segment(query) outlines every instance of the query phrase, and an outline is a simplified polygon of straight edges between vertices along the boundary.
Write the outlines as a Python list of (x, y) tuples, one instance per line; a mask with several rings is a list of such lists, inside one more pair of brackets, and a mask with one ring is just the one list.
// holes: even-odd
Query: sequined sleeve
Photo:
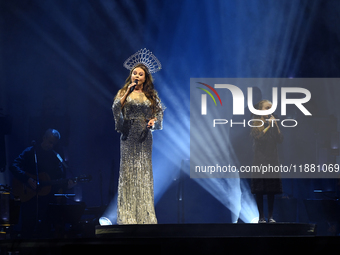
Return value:
[(158, 108), (159, 110), (154, 114), (153, 118), (154, 118), (158, 119), (156, 120), (154, 125), (152, 129), (153, 130), (162, 130), (163, 128), (163, 119), (165, 107), (160, 101), (158, 102), (157, 102), (159, 107)]
[(115, 122), (115, 130), (118, 132), (122, 132), (123, 130), (123, 124), (124, 120), (123, 118), (122, 109), (121, 105), (120, 98), (116, 98), (113, 103), (112, 108), (112, 110)]

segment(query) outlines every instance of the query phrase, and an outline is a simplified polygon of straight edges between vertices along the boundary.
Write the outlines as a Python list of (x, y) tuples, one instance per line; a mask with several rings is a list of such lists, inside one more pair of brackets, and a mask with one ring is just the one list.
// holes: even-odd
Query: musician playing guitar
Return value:
[[(32, 146), (25, 149), (14, 161), (10, 169), (14, 177), (13, 184), (13, 193), (21, 198), (22, 202), (21, 204), (22, 232), (23, 236), (27, 238), (31, 237), (34, 230), (40, 235), (44, 235), (44, 230), (48, 232), (46, 213), (48, 204), (54, 202), (54, 194), (58, 192), (61, 189), (69, 189), (77, 184), (71, 180), (67, 180), (58, 185), (52, 185), (53, 180), (58, 180), (65, 179), (66, 175), (63, 166), (54, 149), (60, 139), (60, 133), (54, 129), (48, 129), (44, 135), (41, 144)], [(15, 182), (22, 184), (20, 188), (16, 188)], [(44, 186), (44, 182), (49, 184)], [(39, 222), (39, 230), (37, 224), (37, 222)]]

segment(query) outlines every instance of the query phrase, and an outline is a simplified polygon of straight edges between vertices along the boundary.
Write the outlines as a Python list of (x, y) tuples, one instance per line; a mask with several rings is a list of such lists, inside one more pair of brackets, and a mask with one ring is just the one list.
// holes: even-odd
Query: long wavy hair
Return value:
[(115, 99), (125, 94), (128, 87), (131, 82), (131, 77), (134, 70), (138, 67), (143, 69), (145, 73), (145, 81), (143, 84), (143, 91), (145, 95), (150, 102), (151, 104), (150, 106), (153, 114), (161, 110), (160, 103), (160, 99), (156, 90), (154, 89), (153, 78), (151, 74), (145, 65), (140, 63), (136, 65), (133, 69), (131, 69), (130, 73), (126, 80), (124, 85), (118, 92), (115, 98)]
[[(252, 136), (256, 136), (261, 132), (264, 130), (264, 126), (261, 121), (254, 121), (252, 125), (257, 127), (252, 127), (251, 130), (251, 134)], [(272, 102), (266, 99), (265, 99), (263, 100), (262, 100), (255, 105), (254, 108), (258, 110), (262, 110), (263, 105), (266, 101), (267, 102), (271, 103)], [(261, 120), (265, 123), (266, 122), (264, 116), (260, 116), (258, 115), (252, 114), (252, 118)]]

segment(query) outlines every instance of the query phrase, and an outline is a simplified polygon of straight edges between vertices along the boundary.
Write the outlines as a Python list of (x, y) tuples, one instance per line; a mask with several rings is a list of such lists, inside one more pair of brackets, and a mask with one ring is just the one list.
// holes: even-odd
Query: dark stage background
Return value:
[[(87, 173), (93, 176), (92, 182), (78, 185), (74, 192), (90, 208), (108, 205), (116, 194), (119, 165), (119, 134), (115, 131), (111, 107), (114, 96), (129, 74), (122, 64), (127, 58), (141, 48), (150, 49), (162, 63), (163, 69), (154, 75), (156, 88), (166, 107), (163, 131), (154, 132), (153, 160), (156, 212), (160, 223), (186, 223), (231, 222), (235, 220), (235, 210), (254, 210), (241, 219), (248, 223), (256, 213), (255, 205), (246, 182), (242, 189), (248, 196), (242, 201), (252, 206), (238, 205), (231, 211), (233, 200), (226, 186), (212, 192), (187, 176), (189, 169), (186, 164), (189, 157), (190, 78), (206, 77), (213, 78), (230, 77), (241, 78), (252, 77), (313, 78), (340, 77), (340, 50), (339, 46), (340, 2), (336, 0), (323, 1), (307, 0), (303, 1), (239, 0), (212, 1), (208, 0), (96, 0), (0, 0), (0, 117), (8, 125), (2, 135), (5, 139), (1, 144), (4, 151), (1, 155), (2, 164), (7, 170), (0, 175), (0, 183), (11, 185), (11, 176), (8, 169), (14, 158), (35, 139), (39, 141), (42, 134), (47, 128), (52, 127), (59, 130), (62, 136), (60, 150), (70, 166), (69, 177)], [(329, 150), (330, 134), (338, 130), (339, 108), (336, 102), (340, 91), (337, 87), (330, 91), (325, 91), (321, 87), (312, 89), (312, 114), (322, 123), (317, 130), (298, 130), (286, 139), (280, 150), (283, 162), (299, 162), (302, 150), (305, 163), (317, 162), (316, 152), (325, 148), (328, 162), (338, 162), (338, 154)], [(278, 198), (275, 218), (288, 221), (306, 222), (319, 220), (308, 216), (303, 200), (333, 198), (338, 195), (338, 180), (284, 180), (284, 195)], [(300, 147), (294, 149), (289, 146), (290, 139), (301, 139)], [(315, 189), (328, 191), (327, 195), (314, 193)], [(279, 213), (286, 210), (289, 214)]]

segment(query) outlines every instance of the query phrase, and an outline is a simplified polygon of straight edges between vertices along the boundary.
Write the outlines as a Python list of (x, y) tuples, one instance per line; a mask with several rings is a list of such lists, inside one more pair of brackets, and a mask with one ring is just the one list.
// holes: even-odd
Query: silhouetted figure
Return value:
[[(254, 141), (254, 151), (253, 166), (278, 166), (279, 164), (277, 144), (283, 142), (283, 136), (273, 115), (268, 116), (258, 116), (254, 115), (253, 119), (259, 119), (255, 121), (251, 130), (251, 135)], [(282, 183), (278, 173), (267, 173), (264, 175), (261, 173), (253, 173), (253, 177), (251, 181), (251, 192), (256, 195), (256, 200), (259, 212), (259, 223), (266, 223), (263, 210), (263, 196), (267, 194), (268, 204), (268, 223), (274, 223), (275, 221), (273, 217), (274, 199), (276, 194), (282, 193)], [(262, 100), (254, 107), (259, 110), (267, 110), (272, 107), (272, 103), (267, 100)]]
[(14, 161), (10, 169), (14, 177), (13, 182), (13, 194), (21, 199), (21, 206), (22, 234), (23, 238), (38, 237), (47, 237), (49, 233), (49, 224), (47, 216), (47, 210), (48, 204), (56, 202), (53, 194), (60, 193), (62, 189), (72, 188), (75, 184), (72, 180), (65, 180), (66, 174), (63, 168), (59, 154), (52, 149), (58, 144), (60, 137), (60, 133), (54, 129), (48, 129), (44, 135), (41, 144), (32, 146), (25, 149)]

